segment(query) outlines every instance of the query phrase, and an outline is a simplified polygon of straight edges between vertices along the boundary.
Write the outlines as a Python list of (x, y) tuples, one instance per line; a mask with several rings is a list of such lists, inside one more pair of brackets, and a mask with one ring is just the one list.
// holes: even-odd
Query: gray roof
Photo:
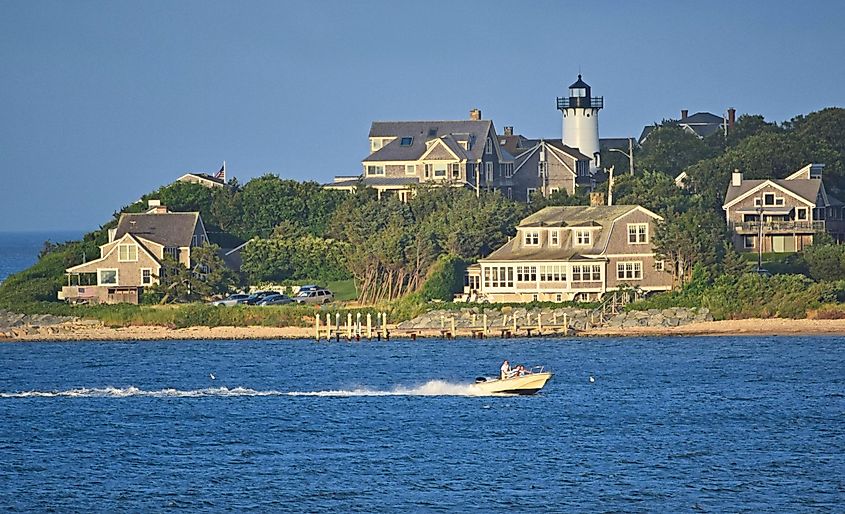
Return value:
[[(379, 121), (373, 122), (368, 137), (393, 137), (397, 138), (370, 155), (363, 161), (409, 161), (418, 160), (428, 149), (426, 142), (441, 137), (452, 150), (459, 149), (458, 155), (474, 161), (482, 158), (485, 144), (485, 140), (492, 127), (492, 120), (462, 120), (458, 121), (397, 121), (387, 122)], [(457, 142), (462, 140), (468, 141), (472, 144), (466, 152)], [(401, 146), (402, 137), (412, 137), (412, 144), (407, 146)]]
[(723, 123), (723, 118), (714, 114), (705, 112), (699, 112), (679, 120), (679, 124), (685, 125), (706, 124), (714, 124), (719, 125)]
[(743, 180), (739, 186), (729, 185), (725, 198), (724, 205), (747, 193), (764, 182), (771, 182), (814, 204), (815, 204), (819, 194), (822, 183), (821, 179), (795, 179), (791, 180), (779, 179), (753, 179), (751, 180)]
[(497, 136), (501, 149), (512, 155), (519, 157), (527, 152), (535, 149), (539, 144), (543, 142), (568, 155), (577, 160), (590, 160), (590, 158), (579, 151), (578, 149), (567, 146), (558, 138), (540, 139), (528, 139), (521, 135), (505, 136)]
[(684, 127), (693, 132), (699, 137), (702, 138), (709, 136), (717, 132), (722, 128), (721, 125), (684, 125)]
[(614, 149), (620, 149), (626, 152), (628, 151), (629, 143), (629, 138), (600, 138), (599, 142), (601, 150)]
[(622, 205), (602, 206), (566, 206), (546, 207), (522, 220), (518, 226), (522, 228), (535, 227), (595, 227), (600, 228), (593, 246), (573, 248), (570, 240), (571, 232), (567, 230), (561, 231), (561, 247), (541, 246), (524, 246), (523, 241), (518, 237), (513, 238), (507, 243), (489, 255), (485, 260), (574, 260), (600, 257), (607, 243), (610, 231), (609, 229), (614, 220), (638, 208), (638, 205)]
[(199, 221), (199, 212), (186, 212), (184, 213), (137, 214), (124, 213), (120, 215), (115, 235), (115, 241), (127, 233), (164, 245), (166, 247), (186, 247), (191, 246), (194, 232)]

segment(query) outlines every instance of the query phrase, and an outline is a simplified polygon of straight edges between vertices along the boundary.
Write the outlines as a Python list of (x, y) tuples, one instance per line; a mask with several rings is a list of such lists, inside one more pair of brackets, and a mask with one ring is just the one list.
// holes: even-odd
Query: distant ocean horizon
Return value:
[(37, 262), (39, 253), (43, 247), (45, 241), (62, 242), (79, 239), (85, 231), (79, 230), (59, 230), (55, 231), (28, 231), (0, 232), (0, 283), (10, 275), (24, 270)]

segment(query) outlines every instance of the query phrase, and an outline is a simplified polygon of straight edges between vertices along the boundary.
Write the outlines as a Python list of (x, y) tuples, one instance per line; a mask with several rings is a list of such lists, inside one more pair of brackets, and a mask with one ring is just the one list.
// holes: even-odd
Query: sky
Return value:
[(606, 102), (599, 116), (600, 137), (637, 137), (644, 125), (679, 116), (680, 109), (721, 114), (729, 107), (779, 122), (826, 107), (845, 105), (845, 30), (845, 3), (836, 1), (797, 3), (793, 1), (624, 2), (594, 1), (249, 1), (4, 1), (0, 10), (0, 231), (94, 230), (124, 205), (188, 172), (215, 172), (225, 159), (228, 173), (242, 182), (270, 172), (289, 179), (330, 182), (334, 175), (357, 175), (368, 152), (368, 129), (373, 120), (466, 119), (475, 107), (501, 131), (505, 125), (528, 137), (561, 137), (561, 117), (554, 102), (580, 74)]

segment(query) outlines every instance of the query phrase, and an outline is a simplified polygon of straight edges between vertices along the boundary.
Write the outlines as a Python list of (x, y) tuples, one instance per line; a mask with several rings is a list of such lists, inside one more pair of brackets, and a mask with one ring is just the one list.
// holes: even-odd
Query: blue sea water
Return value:
[[(693, 337), (613, 339), (441, 340), (344, 343), (303, 341), (203, 341), (59, 343), (13, 343), (0, 345), (0, 505), (9, 512), (160, 512), (164, 511), (259, 512), (487, 511), (496, 512), (842, 512), (845, 499), (845, 356), (840, 337)], [(494, 374), (505, 356), (513, 362), (550, 365), (557, 375), (538, 395), (530, 397), (473, 397), (469, 384), (479, 374)]]
[(60, 242), (81, 238), (81, 232), (75, 231), (50, 231), (48, 232), (0, 232), (0, 283), (9, 275), (18, 272), (37, 262), (39, 252), (43, 247), (45, 241)]

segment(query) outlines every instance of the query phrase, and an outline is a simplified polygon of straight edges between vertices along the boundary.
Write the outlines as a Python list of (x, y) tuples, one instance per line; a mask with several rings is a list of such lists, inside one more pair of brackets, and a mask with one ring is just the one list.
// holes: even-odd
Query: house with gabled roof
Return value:
[(505, 133), (497, 138), (503, 150), (514, 156), (513, 172), (500, 177), (495, 186), (505, 197), (529, 203), (534, 196), (547, 197), (559, 191), (564, 191), (571, 196), (575, 193), (576, 185), (591, 187), (593, 178), (590, 172), (590, 158), (579, 151), (566, 145), (560, 139), (529, 139), (521, 135), (513, 135), (513, 127), (504, 127)]
[(732, 173), (731, 182), (727, 189), (723, 207), (734, 245), (739, 251), (770, 252), (797, 252), (812, 244), (815, 235), (822, 232), (828, 233), (837, 241), (845, 241), (845, 226), (842, 202), (828, 194), (822, 180), (823, 164), (809, 164), (784, 179), (745, 179), (742, 172), (736, 170)]
[[(688, 115), (688, 110), (685, 109), (681, 111), (680, 119), (677, 122), (678, 126), (687, 132), (701, 139), (720, 132), (724, 133), (733, 129), (736, 119), (736, 111), (733, 107), (727, 110), (727, 116), (723, 117), (707, 112), (698, 112), (692, 115)], [(653, 131), (658, 128), (657, 124), (644, 127), (638, 141), (642, 145)]]
[(482, 120), (480, 110), (475, 109), (470, 112), (470, 120), (446, 121), (377, 121), (372, 123), (369, 135), (369, 155), (362, 160), (362, 174), (358, 176), (338, 176), (324, 188), (350, 190), (360, 186), (375, 187), (380, 197), (384, 194), (395, 194), (404, 200), (418, 186), (424, 185), (435, 186), (470, 187), (480, 190), (493, 190), (497, 180), (513, 170), (513, 157), (502, 150), (496, 142), (496, 134), (492, 120)]
[(168, 256), (186, 267), (190, 267), (192, 249), (207, 243), (208, 237), (199, 212), (170, 212), (156, 200), (149, 200), (149, 210), (145, 213), (122, 213), (116, 227), (109, 230), (108, 242), (100, 246), (100, 258), (66, 269), (68, 283), (58, 294), (58, 299), (76, 303), (138, 303), (145, 288), (158, 283), (164, 261)]
[(465, 292), (494, 302), (509, 302), (595, 300), (607, 292), (629, 287), (645, 292), (671, 290), (672, 274), (664, 270), (664, 262), (655, 255), (652, 240), (660, 216), (638, 205), (603, 205), (601, 193), (594, 193), (599, 200), (592, 206), (547, 207), (521, 220), (515, 237), (468, 269), (467, 276), (469, 286)]

